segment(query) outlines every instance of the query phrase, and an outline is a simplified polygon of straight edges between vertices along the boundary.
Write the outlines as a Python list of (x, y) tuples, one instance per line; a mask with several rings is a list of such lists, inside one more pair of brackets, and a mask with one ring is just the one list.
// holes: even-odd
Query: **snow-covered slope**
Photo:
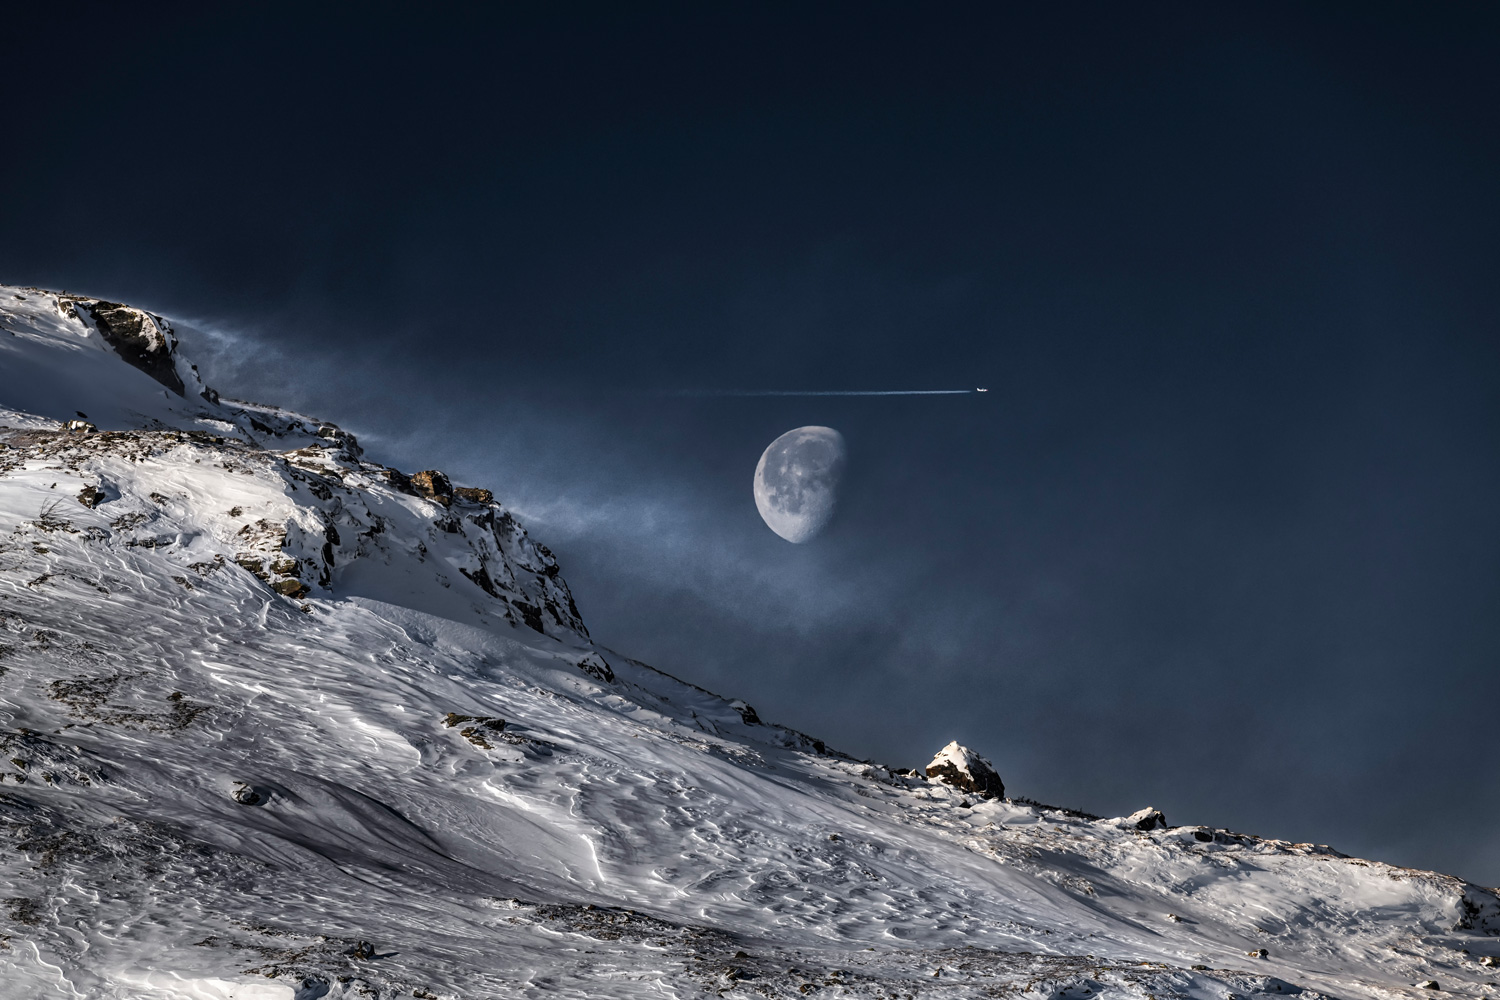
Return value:
[[(1416, 993), (1420, 982), (1472, 996), (1500, 993), (1500, 898), (1456, 879), (1347, 858), (1327, 848), (1166, 824), (1150, 811), (1111, 821), (998, 796), (997, 782), (967, 793), (934, 777), (854, 760), (729, 702), (592, 643), (552, 557), (488, 493), (368, 463), (344, 431), (285, 411), (219, 400), (176, 355), (167, 321), (143, 312), (139, 329), (162, 334), (155, 360), (105, 338), (86, 299), (0, 286), (0, 487), (0, 997), (165, 997), (854, 996), (1237, 997), (1298, 994), (1373, 998)], [(979, 755), (951, 746), (938, 763), (977, 769)]]

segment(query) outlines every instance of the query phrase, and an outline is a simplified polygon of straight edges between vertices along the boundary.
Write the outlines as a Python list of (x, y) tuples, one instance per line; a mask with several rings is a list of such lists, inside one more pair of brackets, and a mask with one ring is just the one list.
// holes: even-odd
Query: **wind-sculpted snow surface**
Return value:
[[(920, 774), (853, 760), (730, 702), (593, 644), (552, 558), (489, 496), (368, 463), (343, 431), (281, 410), (218, 401), (187, 372), (184, 395), (165, 399), (160, 374), (126, 362), (43, 292), (0, 288), (0, 443), (0, 996), (21, 998), (618, 997), (1196, 997), (1413, 995), (1421, 981), (1477, 997), (1500, 977), (1500, 903), (1493, 892), (1451, 878), (1347, 858), (1324, 847), (1083, 814), (971, 794)], [(11, 389), (14, 372), (51, 371), (72, 396), (54, 405)], [(115, 413), (101, 431), (63, 428), (73, 411)], [(67, 374), (67, 357), (87, 366), (88, 380)]]

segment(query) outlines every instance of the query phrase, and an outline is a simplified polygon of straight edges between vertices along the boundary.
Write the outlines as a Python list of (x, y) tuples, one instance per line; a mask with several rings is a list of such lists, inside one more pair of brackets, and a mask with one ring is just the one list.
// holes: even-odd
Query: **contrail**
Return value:
[(930, 390), (715, 390), (683, 390), (674, 394), (681, 396), (700, 397), (819, 397), (842, 396), (905, 396), (970, 394), (986, 391), (981, 389), (934, 389)]

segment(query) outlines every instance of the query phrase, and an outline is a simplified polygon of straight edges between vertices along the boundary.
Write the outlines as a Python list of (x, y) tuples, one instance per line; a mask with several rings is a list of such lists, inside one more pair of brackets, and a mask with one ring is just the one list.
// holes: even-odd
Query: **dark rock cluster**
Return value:
[(504, 732), (507, 724), (503, 718), (482, 716), (474, 716), (448, 713), (443, 722), (444, 726), (450, 728), (461, 727), (459, 734), (480, 749), (494, 749), (485, 736), (496, 736)]

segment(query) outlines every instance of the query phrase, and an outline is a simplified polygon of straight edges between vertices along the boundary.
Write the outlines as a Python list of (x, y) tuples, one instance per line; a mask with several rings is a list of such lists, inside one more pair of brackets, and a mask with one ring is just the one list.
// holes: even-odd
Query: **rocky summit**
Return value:
[(1168, 822), (1156, 809), (1110, 819), (1010, 797), (990, 761), (952, 742), (923, 770), (860, 761), (595, 642), (553, 556), (484, 484), (458, 485), (442, 470), (399, 471), (374, 461), (338, 426), (274, 407), (221, 398), (181, 354), (191, 332), (150, 311), (70, 294), (0, 286), (0, 985), (0, 996), (22, 998), (251, 998), (722, 997), (1390, 997), (1428, 991), (1499, 996), (1500, 897), (1449, 876), (1349, 858), (1328, 847)]

